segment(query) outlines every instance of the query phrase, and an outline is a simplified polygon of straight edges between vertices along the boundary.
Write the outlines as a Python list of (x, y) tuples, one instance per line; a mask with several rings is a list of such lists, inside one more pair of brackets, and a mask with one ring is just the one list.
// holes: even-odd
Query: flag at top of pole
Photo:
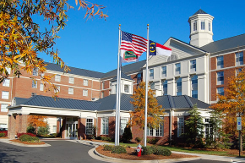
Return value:
[(149, 41), (149, 55), (153, 55), (152, 56), (156, 55), (160, 55), (171, 56), (172, 52), (172, 49), (169, 48), (165, 46), (158, 43), (154, 42), (150, 40)]
[(124, 32), (122, 30), (121, 39), (121, 46), (120, 46), (122, 62), (124, 63), (129, 62), (138, 61), (139, 58), (142, 54), (144, 52), (147, 50), (147, 39), (144, 38), (140, 36), (135, 35), (130, 33)]

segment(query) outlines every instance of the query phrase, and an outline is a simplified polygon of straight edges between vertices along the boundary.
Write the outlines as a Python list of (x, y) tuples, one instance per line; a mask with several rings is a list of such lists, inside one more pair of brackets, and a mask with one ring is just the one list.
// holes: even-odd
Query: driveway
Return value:
[(87, 163), (102, 163), (102, 161), (99, 161), (94, 159), (88, 155), (88, 151), (94, 147), (84, 145), (80, 143), (71, 142), (67, 141), (48, 141), (46, 142), (52, 146), (48, 147), (34, 147), (36, 148), (28, 147), (21, 147), (10, 144), (0, 142), (0, 163), (82, 163), (80, 162)]

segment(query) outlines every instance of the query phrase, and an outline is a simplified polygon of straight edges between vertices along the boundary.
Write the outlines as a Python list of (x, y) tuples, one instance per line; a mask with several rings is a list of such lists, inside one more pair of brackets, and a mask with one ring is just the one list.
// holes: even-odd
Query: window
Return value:
[(56, 86), (56, 90), (53, 91), (56, 93), (60, 92), (60, 86)]
[(243, 52), (238, 52), (240, 53), (236, 53), (236, 66), (243, 65)]
[(69, 77), (69, 82), (70, 84), (74, 84), (74, 77)]
[(8, 87), (10, 86), (10, 79), (4, 79), (3, 84), (3, 86)]
[(83, 84), (84, 86), (88, 86), (88, 80), (87, 79), (83, 79)]
[(124, 91), (125, 93), (129, 93), (129, 85), (124, 85)]
[(6, 70), (9, 75), (11, 72), (11, 68), (8, 68), (7, 66)]
[(198, 97), (198, 77), (199, 76), (195, 75), (191, 78), (191, 83), (192, 97), (197, 99)]
[(142, 76), (140, 72), (138, 75), (137, 73), (137, 81), (138, 85), (142, 80)]
[(86, 133), (85, 131), (86, 135), (93, 135), (94, 133), (93, 120), (94, 119), (86, 119)]
[(219, 56), (218, 58), (217, 56), (217, 68), (223, 68), (224, 67), (224, 63), (223, 56)]
[(211, 23), (209, 21), (208, 26), (210, 32), (211, 30)]
[(1, 112), (8, 112), (7, 106), (9, 105), (5, 104), (1, 104)]
[(68, 88), (68, 94), (74, 94), (74, 88)]
[(155, 83), (154, 82), (150, 82), (150, 87), (153, 91), (155, 88)]
[(128, 120), (126, 119), (121, 119), (120, 130), (120, 134), (121, 136), (124, 132), (124, 128), (125, 130)]
[(32, 88), (37, 88), (37, 81), (33, 80), (32, 81)]
[(183, 117), (179, 117), (178, 120), (178, 130), (176, 131), (178, 131), (177, 135), (178, 137), (182, 135), (181, 134), (185, 133), (184, 132), (184, 118)]
[(222, 70), (221, 72), (217, 72), (217, 85), (223, 85), (224, 83), (224, 73)]
[(149, 72), (150, 70), (150, 79), (154, 79), (154, 69), (150, 69)]
[(201, 30), (205, 30), (205, 21), (201, 21)]
[(53, 133), (56, 133), (57, 131), (57, 126), (55, 125), (53, 125)]
[(238, 68), (240, 69), (236, 69), (235, 76), (237, 76), (242, 70), (242, 68)]
[(104, 89), (104, 80), (102, 83), (102, 89)]
[(162, 68), (162, 77), (166, 77), (167, 75), (167, 68), (168, 67), (164, 66)]
[(176, 63), (175, 66), (175, 75), (177, 75), (181, 74), (181, 67), (180, 63)]
[(102, 133), (100, 134), (104, 135), (108, 135), (108, 125), (109, 127), (108, 122), (108, 118), (102, 118)]
[(217, 94), (222, 95), (224, 95), (224, 87), (218, 87), (217, 90)]
[(197, 20), (195, 20), (193, 24), (193, 31), (196, 31), (197, 29)]
[(167, 90), (168, 86), (168, 83), (166, 79), (163, 83), (163, 95), (167, 95), (168, 94)]
[(159, 137), (163, 136), (163, 124), (160, 124), (158, 128), (154, 129), (150, 127), (150, 129), (148, 126), (147, 131), (147, 136), (152, 136)]
[(61, 80), (61, 76), (59, 75), (55, 75), (55, 81), (60, 82)]
[(177, 96), (182, 95), (182, 78), (178, 78), (176, 81), (176, 92)]
[(43, 91), (44, 86), (41, 82), (40, 85), (40, 91)]
[(83, 96), (88, 96), (88, 90), (84, 89), (86, 90), (83, 90)]
[(9, 99), (9, 92), (5, 91), (2, 91), (2, 99)]
[(190, 72), (195, 72), (196, 70), (196, 60), (191, 60), (190, 63)]
[(104, 92), (101, 92), (101, 98), (104, 98)]
[(210, 138), (212, 141), (213, 137), (213, 126), (214, 125), (210, 124), (210, 119), (206, 119), (205, 117), (204, 128), (205, 129), (204, 136), (206, 138)]
[(37, 67), (33, 69), (33, 76), (38, 76), (38, 68)]

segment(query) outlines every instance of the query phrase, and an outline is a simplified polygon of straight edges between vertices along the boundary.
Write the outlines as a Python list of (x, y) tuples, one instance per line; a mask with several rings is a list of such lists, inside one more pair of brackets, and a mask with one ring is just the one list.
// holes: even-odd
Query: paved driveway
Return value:
[(52, 146), (48, 147), (34, 147), (36, 148), (28, 147), (21, 147), (13, 145), (0, 142), (0, 163), (98, 163), (102, 162), (94, 159), (89, 156), (88, 152), (92, 147), (84, 145), (80, 143), (71, 142), (67, 141), (48, 141), (46, 142)]

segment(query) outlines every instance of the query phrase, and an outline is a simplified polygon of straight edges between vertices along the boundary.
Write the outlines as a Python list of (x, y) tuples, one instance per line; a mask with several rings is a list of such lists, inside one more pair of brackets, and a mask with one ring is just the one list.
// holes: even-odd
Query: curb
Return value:
[(47, 143), (39, 145), (29, 145), (15, 142), (11, 142), (10, 139), (5, 139), (5, 141), (0, 140), (0, 142), (1, 142), (14, 145), (16, 146), (27, 147), (47, 147), (51, 146), (51, 145)]

